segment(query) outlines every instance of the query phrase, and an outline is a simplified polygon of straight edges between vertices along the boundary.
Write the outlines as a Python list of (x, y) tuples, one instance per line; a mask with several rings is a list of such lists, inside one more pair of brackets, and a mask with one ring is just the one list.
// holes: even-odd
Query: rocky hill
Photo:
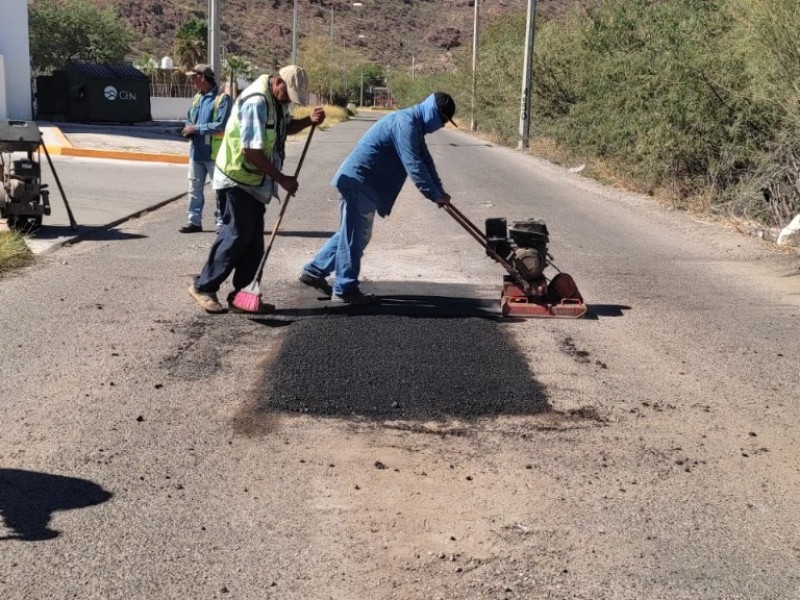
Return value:
[[(359, 3), (351, 0), (298, 0), (298, 38), (301, 49), (304, 38), (330, 35), (332, 20), (335, 46), (354, 48), (365, 58), (386, 65), (410, 64), (413, 56), (417, 64), (447, 61), (449, 51), (462, 45), (471, 45), (474, 13), (474, 0), (363, 0)], [(294, 0), (219, 0), (223, 51), (248, 58), (259, 66), (286, 63), (291, 55)], [(209, 0), (89, 0), (101, 7), (114, 6), (136, 34), (134, 42), (134, 57), (147, 53), (156, 57), (171, 56), (175, 35), (180, 26), (192, 17), (205, 18)], [(503, 12), (526, 10), (528, 0), (480, 0), (481, 20)], [(577, 0), (538, 0), (538, 15), (544, 18)]]

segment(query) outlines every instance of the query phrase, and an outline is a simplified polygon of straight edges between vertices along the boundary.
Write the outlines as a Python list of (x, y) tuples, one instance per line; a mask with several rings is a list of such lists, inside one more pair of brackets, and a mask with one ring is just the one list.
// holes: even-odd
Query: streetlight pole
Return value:
[(294, 0), (293, 7), (293, 13), (292, 36), (292, 45), (291, 64), (297, 64), (297, 37), (298, 15), (298, 9), (297, 0)]
[(346, 39), (344, 35), (342, 37), (342, 45), (343, 57), (342, 57), (344, 69), (343, 68), (344, 93), (346, 97), (346, 101), (349, 102), (348, 81), (347, 55), (346, 52)]
[(470, 131), (474, 132), (477, 128), (476, 115), (475, 117), (476, 99), (477, 62), (478, 58), (479, 24), (479, 0), (474, 0), (474, 13), (473, 36), (472, 68), (471, 107), (471, 118)]
[(208, 27), (207, 48), (208, 62), (212, 70), (219, 79), (221, 74), (220, 65), (220, 35), (219, 12), (219, 0), (208, 0)]
[[(360, 98), (359, 107), (363, 107), (364, 96), (363, 75), (363, 62), (361, 62), (360, 67)], [(357, 1), (351, 3), (353, 7), (359, 9), (363, 8), (363, 2)], [(365, 34), (357, 33), (357, 39), (361, 39), (365, 38)], [(357, 26), (357, 32), (361, 28)]]
[(330, 6), (330, 45), (328, 69), (329, 87), (329, 102), (333, 103), (333, 83), (332, 70), (334, 41), (333, 32), (334, 8)]
[(532, 97), (531, 99), (532, 87), (535, 32), (536, 10), (537, 0), (528, 0), (527, 19), (527, 26), (525, 46), (525, 53), (522, 82), (521, 107), (520, 116), (518, 150), (527, 149), (529, 145), (531, 113)]

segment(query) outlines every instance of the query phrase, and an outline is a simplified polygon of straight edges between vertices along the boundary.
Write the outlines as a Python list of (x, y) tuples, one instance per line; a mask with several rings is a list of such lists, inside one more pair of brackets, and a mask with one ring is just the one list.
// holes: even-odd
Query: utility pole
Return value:
[(346, 97), (346, 102), (349, 102), (348, 79), (347, 57), (346, 52), (346, 39), (344, 35), (342, 37), (342, 43), (343, 57), (342, 57), (344, 68), (344, 75), (343, 79), (344, 83), (344, 93)]
[(298, 9), (297, 0), (294, 0), (293, 7), (293, 13), (292, 36), (292, 45), (291, 64), (297, 64), (297, 38), (298, 16)]
[(207, 45), (208, 63), (218, 80), (221, 76), (220, 51), (220, 34), (219, 11), (219, 0), (208, 0), (208, 34)]
[(479, 32), (479, 0), (474, 0), (474, 12), (473, 35), (472, 69), (471, 106), (471, 118), (470, 131), (475, 132), (477, 128), (475, 112), (476, 108), (476, 91), (478, 50)]
[(330, 46), (328, 66), (329, 88), (329, 102), (333, 104), (333, 78), (332, 71), (334, 44), (333, 26), (334, 20), (334, 8), (330, 6)]
[(537, 3), (536, 0), (528, 0), (527, 19), (527, 26), (525, 46), (525, 53), (522, 82), (521, 107), (520, 116), (518, 150), (527, 149), (529, 144), (531, 115), (534, 48), (535, 36), (536, 8)]

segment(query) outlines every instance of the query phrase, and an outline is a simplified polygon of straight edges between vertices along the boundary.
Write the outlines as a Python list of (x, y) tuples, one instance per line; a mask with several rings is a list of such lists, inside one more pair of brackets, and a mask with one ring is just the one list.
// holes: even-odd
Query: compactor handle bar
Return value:
[(463, 228), (483, 246), (489, 256), (502, 265), (511, 276), (516, 284), (527, 294), (532, 295), (533, 291), (529, 283), (522, 277), (517, 269), (491, 247), (484, 233), (451, 203), (446, 203), (441, 205)]

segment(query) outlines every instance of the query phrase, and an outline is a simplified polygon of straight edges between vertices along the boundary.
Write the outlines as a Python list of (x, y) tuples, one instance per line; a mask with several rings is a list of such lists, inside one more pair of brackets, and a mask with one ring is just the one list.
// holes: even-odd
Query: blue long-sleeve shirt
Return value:
[(222, 95), (216, 114), (214, 116), (214, 103), (219, 92), (218, 86), (214, 86), (209, 92), (201, 96), (199, 102), (191, 107), (188, 112), (186, 124), (195, 124), (196, 132), (190, 138), (190, 146), (189, 157), (195, 161), (211, 161), (211, 135), (215, 133), (223, 133), (230, 113), (231, 104), (230, 97), (226, 94)]
[(332, 184), (341, 190), (355, 186), (373, 200), (380, 216), (384, 217), (389, 214), (408, 176), (424, 196), (433, 201), (442, 197), (444, 191), (432, 158), (425, 142), (425, 135), (439, 129), (443, 126), (432, 94), (421, 103), (385, 116), (370, 127), (335, 174)]

